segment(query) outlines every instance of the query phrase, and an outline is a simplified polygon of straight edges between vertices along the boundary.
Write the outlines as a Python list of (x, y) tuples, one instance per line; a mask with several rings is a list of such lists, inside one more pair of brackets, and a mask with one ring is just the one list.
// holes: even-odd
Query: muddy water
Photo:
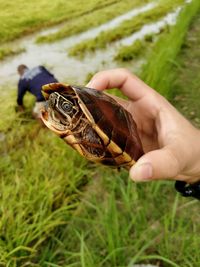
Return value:
[(106, 50), (97, 50), (94, 54), (88, 53), (82, 60), (70, 57), (67, 54), (67, 49), (80, 42), (89, 38), (97, 36), (101, 31), (117, 27), (122, 22), (150, 9), (155, 7), (155, 3), (149, 3), (148, 5), (138, 8), (136, 8), (98, 27), (92, 29), (85, 32), (62, 40), (55, 43), (47, 44), (36, 44), (35, 40), (37, 36), (44, 35), (57, 31), (56, 26), (50, 29), (20, 40), (14, 43), (13, 45), (25, 47), (26, 51), (23, 53), (7, 59), (0, 64), (0, 85), (16, 86), (18, 78), (16, 71), (17, 66), (22, 63), (31, 67), (44, 64), (46, 66), (51, 70), (60, 81), (70, 82), (79, 84), (83, 84), (88, 73), (93, 73), (102, 69), (117, 67), (117, 63), (113, 61), (116, 49), (121, 45), (127, 45), (138, 39), (143, 38), (146, 34), (155, 33), (167, 24), (173, 24), (176, 20), (177, 15), (180, 11), (180, 8), (174, 12), (169, 14), (162, 20), (154, 24), (144, 26), (141, 30), (129, 37), (116, 42), (112, 46), (108, 46)]
[[(44, 64), (51, 70), (60, 81), (71, 81), (77, 83), (83, 83), (88, 72), (93, 72), (101, 69), (105, 62), (102, 62), (101, 55), (92, 55), (92, 61), (90, 56), (82, 60), (72, 58), (67, 56), (67, 48), (68, 48), (84, 40), (97, 36), (101, 31), (114, 28), (124, 21), (134, 17), (141, 13), (151, 9), (155, 6), (155, 3), (150, 3), (142, 7), (136, 8), (106, 23), (82, 33), (50, 44), (36, 44), (35, 41), (38, 36), (54, 33), (60, 29), (60, 27), (53, 27), (47, 30), (38, 33), (30, 37), (26, 37), (14, 43), (13, 46), (18, 46), (23, 47), (27, 50), (23, 53), (9, 58), (1, 62), (0, 67), (0, 85), (8, 84), (15, 85), (18, 79), (16, 71), (17, 66), (22, 63), (32, 67), (39, 64)], [(106, 51), (104, 57), (108, 63), (107, 67), (115, 67), (115, 63), (109, 64), (112, 61)]]
[[(100, 32), (112, 29), (118, 27), (121, 23), (134, 17), (149, 10), (154, 8), (156, 5), (155, 1), (151, 3), (148, 3), (148, 4), (142, 7), (132, 9), (132, 10), (109, 21), (97, 27), (91, 29), (73, 37), (68, 39), (69, 43), (68, 45), (70, 46), (80, 42), (81, 41), (91, 38), (94, 38), (99, 35)], [(56, 32), (56, 30), (54, 28), (53, 30), (47, 31), (42, 34), (40, 36), (47, 35), (50, 33)]]
[(145, 36), (149, 34), (155, 34), (159, 33), (161, 29), (162, 29), (167, 25), (174, 25), (176, 22), (176, 20), (181, 10), (181, 7), (178, 7), (175, 11), (166, 15), (163, 19), (151, 24), (147, 25), (145, 25), (142, 29), (131, 36), (125, 38), (119, 42), (122, 45), (130, 45), (135, 41), (138, 39), (142, 39)]

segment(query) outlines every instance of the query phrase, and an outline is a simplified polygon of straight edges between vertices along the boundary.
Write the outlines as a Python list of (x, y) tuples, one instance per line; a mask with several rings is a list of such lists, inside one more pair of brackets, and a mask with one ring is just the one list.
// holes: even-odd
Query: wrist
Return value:
[[(180, 176), (181, 179), (175, 182), (175, 187), (178, 192), (181, 193), (182, 196), (187, 197), (193, 197), (200, 200), (200, 130), (194, 128), (194, 132), (191, 134), (191, 138), (189, 144), (190, 145), (188, 149), (191, 151), (187, 166), (186, 171), (183, 172), (183, 176), (182, 177)], [(182, 178), (184, 177), (185, 179)]]
[(200, 131), (198, 128), (197, 133), (197, 140), (196, 138), (197, 143), (196, 147), (197, 151), (196, 162), (197, 167), (198, 165), (198, 180), (196, 180), (200, 182)]

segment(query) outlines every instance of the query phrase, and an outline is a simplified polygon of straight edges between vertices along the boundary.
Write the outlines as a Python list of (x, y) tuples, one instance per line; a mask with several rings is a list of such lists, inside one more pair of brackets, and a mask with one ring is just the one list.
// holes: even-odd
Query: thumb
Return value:
[(147, 181), (161, 179), (173, 178), (179, 174), (180, 170), (180, 166), (178, 161), (173, 152), (170, 148), (163, 148), (161, 149), (152, 151), (146, 154), (140, 158), (137, 162), (130, 170), (130, 178), (134, 180), (139, 182), (142, 181)]

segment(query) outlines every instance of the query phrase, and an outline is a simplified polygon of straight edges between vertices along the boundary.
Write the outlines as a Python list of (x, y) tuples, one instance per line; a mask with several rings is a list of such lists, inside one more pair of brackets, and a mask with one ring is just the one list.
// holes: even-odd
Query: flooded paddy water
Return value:
[[(101, 32), (109, 29), (113, 29), (119, 26), (121, 23), (156, 7), (156, 2), (151, 2), (144, 6), (136, 8), (114, 19), (109, 21), (106, 23), (82, 33), (72, 36), (50, 44), (39, 44), (35, 42), (38, 36), (48, 35), (57, 31), (61, 28), (63, 24), (59, 26), (55, 26), (46, 30), (41, 31), (31, 36), (25, 37), (12, 43), (12, 46), (25, 48), (24, 53), (9, 57), (1, 62), (0, 67), (0, 86), (6, 85), (7, 86), (16, 86), (18, 78), (16, 70), (17, 66), (22, 63), (32, 67), (36, 65), (45, 65), (51, 70), (60, 81), (65, 82), (71, 82), (79, 84), (83, 84), (87, 75), (103, 69), (119, 67), (118, 63), (113, 60), (114, 56), (118, 48), (123, 45), (130, 45), (135, 41), (144, 37), (149, 34), (157, 34), (167, 25), (171, 25), (176, 23), (176, 19), (181, 9), (180, 6), (155, 23), (149, 24), (142, 27), (141, 29), (130, 36), (112, 43), (112, 45), (107, 45), (107, 49), (98, 50), (91, 53), (86, 53), (84, 57), (80, 59), (69, 56), (67, 52), (70, 48), (79, 43), (88, 39), (98, 36)], [(134, 68), (138, 68), (140, 66), (140, 62), (134, 62)], [(185, 1), (188, 3), (191, 1)]]

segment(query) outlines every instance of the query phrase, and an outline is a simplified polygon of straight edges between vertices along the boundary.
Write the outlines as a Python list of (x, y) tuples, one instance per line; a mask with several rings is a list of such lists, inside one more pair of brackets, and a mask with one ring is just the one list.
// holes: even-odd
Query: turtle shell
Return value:
[[(143, 153), (142, 145), (137, 132), (137, 127), (130, 113), (120, 105), (109, 95), (94, 89), (83, 87), (67, 85), (59, 83), (44, 85), (42, 91), (47, 101), (47, 107), (42, 112), (42, 118), (47, 127), (55, 132), (82, 155), (88, 159), (97, 162), (99, 162), (106, 165), (119, 167), (122, 166), (128, 167), (132, 166)], [(66, 116), (66, 118), (63, 109), (67, 102), (71, 107), (71, 116), (68, 110)]]

